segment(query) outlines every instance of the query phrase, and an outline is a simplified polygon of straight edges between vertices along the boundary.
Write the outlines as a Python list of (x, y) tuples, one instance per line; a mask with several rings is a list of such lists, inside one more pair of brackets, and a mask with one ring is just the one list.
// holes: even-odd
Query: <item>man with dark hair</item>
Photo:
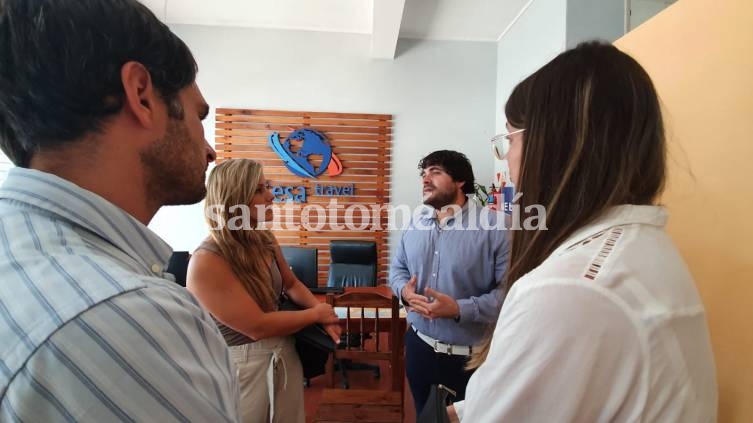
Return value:
[(197, 67), (189, 48), (146, 8), (135, 0), (0, 0), (0, 146), (18, 167), (11, 169), (0, 190), (0, 347), (0, 421), (238, 421), (237, 384), (224, 340), (207, 312), (164, 270), (171, 253), (170, 247), (146, 227), (160, 206), (196, 203), (205, 196), (204, 174), (215, 154), (204, 138), (202, 122), (210, 111), (195, 82)]
[(392, 262), (390, 272), (390, 282), (393, 290), (408, 308), (408, 328), (405, 339), (406, 353), (406, 370), (417, 413), (421, 412), (427, 400), (431, 384), (442, 384), (457, 392), (456, 400), (464, 397), (465, 387), (472, 373), (464, 369), (474, 345), (481, 341), (488, 325), (495, 323), (504, 294), (500, 284), (506, 270), (508, 255), (507, 232), (498, 228), (497, 219), (503, 219), (498, 213), (478, 207), (466, 196), (474, 192), (474, 176), (470, 162), (464, 154), (453, 151), (442, 150), (431, 153), (419, 162), (423, 189), (423, 203), (428, 206), (403, 234)]

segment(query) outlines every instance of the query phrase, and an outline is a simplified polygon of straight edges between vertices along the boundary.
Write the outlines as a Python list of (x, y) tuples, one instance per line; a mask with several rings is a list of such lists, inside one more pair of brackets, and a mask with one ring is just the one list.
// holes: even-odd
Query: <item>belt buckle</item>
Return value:
[(444, 353), (448, 355), (452, 355), (452, 345), (450, 344), (446, 344), (435, 340), (434, 350), (438, 353)]

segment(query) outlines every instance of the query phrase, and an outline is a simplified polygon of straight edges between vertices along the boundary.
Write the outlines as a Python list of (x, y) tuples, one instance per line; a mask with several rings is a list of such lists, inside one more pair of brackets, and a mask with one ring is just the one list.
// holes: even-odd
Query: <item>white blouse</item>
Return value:
[(718, 398), (714, 362), (704, 309), (689, 271), (672, 242), (663, 230), (667, 216), (663, 208), (651, 206), (620, 206), (578, 231), (539, 266), (516, 282), (509, 292), (497, 323), (488, 357), (471, 378), (466, 391), (466, 400), (454, 404), (462, 422), (712, 422), (716, 420)]

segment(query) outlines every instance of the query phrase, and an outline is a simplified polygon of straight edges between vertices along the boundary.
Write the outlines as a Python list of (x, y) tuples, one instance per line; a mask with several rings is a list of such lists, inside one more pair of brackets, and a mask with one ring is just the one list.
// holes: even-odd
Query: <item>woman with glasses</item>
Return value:
[[(319, 302), (290, 269), (273, 234), (261, 224), (274, 218), (271, 207), (273, 198), (260, 163), (247, 159), (226, 160), (212, 170), (208, 179), (205, 211), (210, 235), (199, 247), (190, 260), (187, 276), (187, 288), (214, 317), (228, 345), (237, 369), (243, 422), (304, 422), (303, 371), (291, 334), (311, 324), (322, 323), (335, 342), (339, 342), (340, 331), (339, 320), (330, 305)], [(282, 292), (305, 309), (300, 311), (279, 311), (278, 301)]]
[(507, 132), (492, 142), (498, 158), (506, 158), (520, 199), (517, 204), (523, 220), (533, 204), (546, 207), (546, 229), (512, 231), (511, 263), (505, 281), (510, 288), (493, 333), (476, 352), (469, 365), (476, 370), (467, 387), (465, 400), (447, 409), (455, 422), (585, 422), (632, 421), (685, 422), (716, 421), (717, 387), (705, 311), (686, 265), (664, 230), (668, 213), (657, 204), (665, 182), (665, 137), (659, 101), (650, 77), (636, 61), (611, 45), (588, 42), (563, 53), (518, 85), (506, 103)]

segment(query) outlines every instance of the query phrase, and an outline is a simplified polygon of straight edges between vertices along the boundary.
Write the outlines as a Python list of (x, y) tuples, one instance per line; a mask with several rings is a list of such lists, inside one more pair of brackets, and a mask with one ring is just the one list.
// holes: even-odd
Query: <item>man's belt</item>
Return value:
[(411, 327), (420, 339), (433, 348), (435, 352), (451, 355), (466, 356), (470, 356), (472, 353), (472, 347), (465, 345), (456, 345), (444, 343), (422, 333), (415, 328), (412, 324)]

